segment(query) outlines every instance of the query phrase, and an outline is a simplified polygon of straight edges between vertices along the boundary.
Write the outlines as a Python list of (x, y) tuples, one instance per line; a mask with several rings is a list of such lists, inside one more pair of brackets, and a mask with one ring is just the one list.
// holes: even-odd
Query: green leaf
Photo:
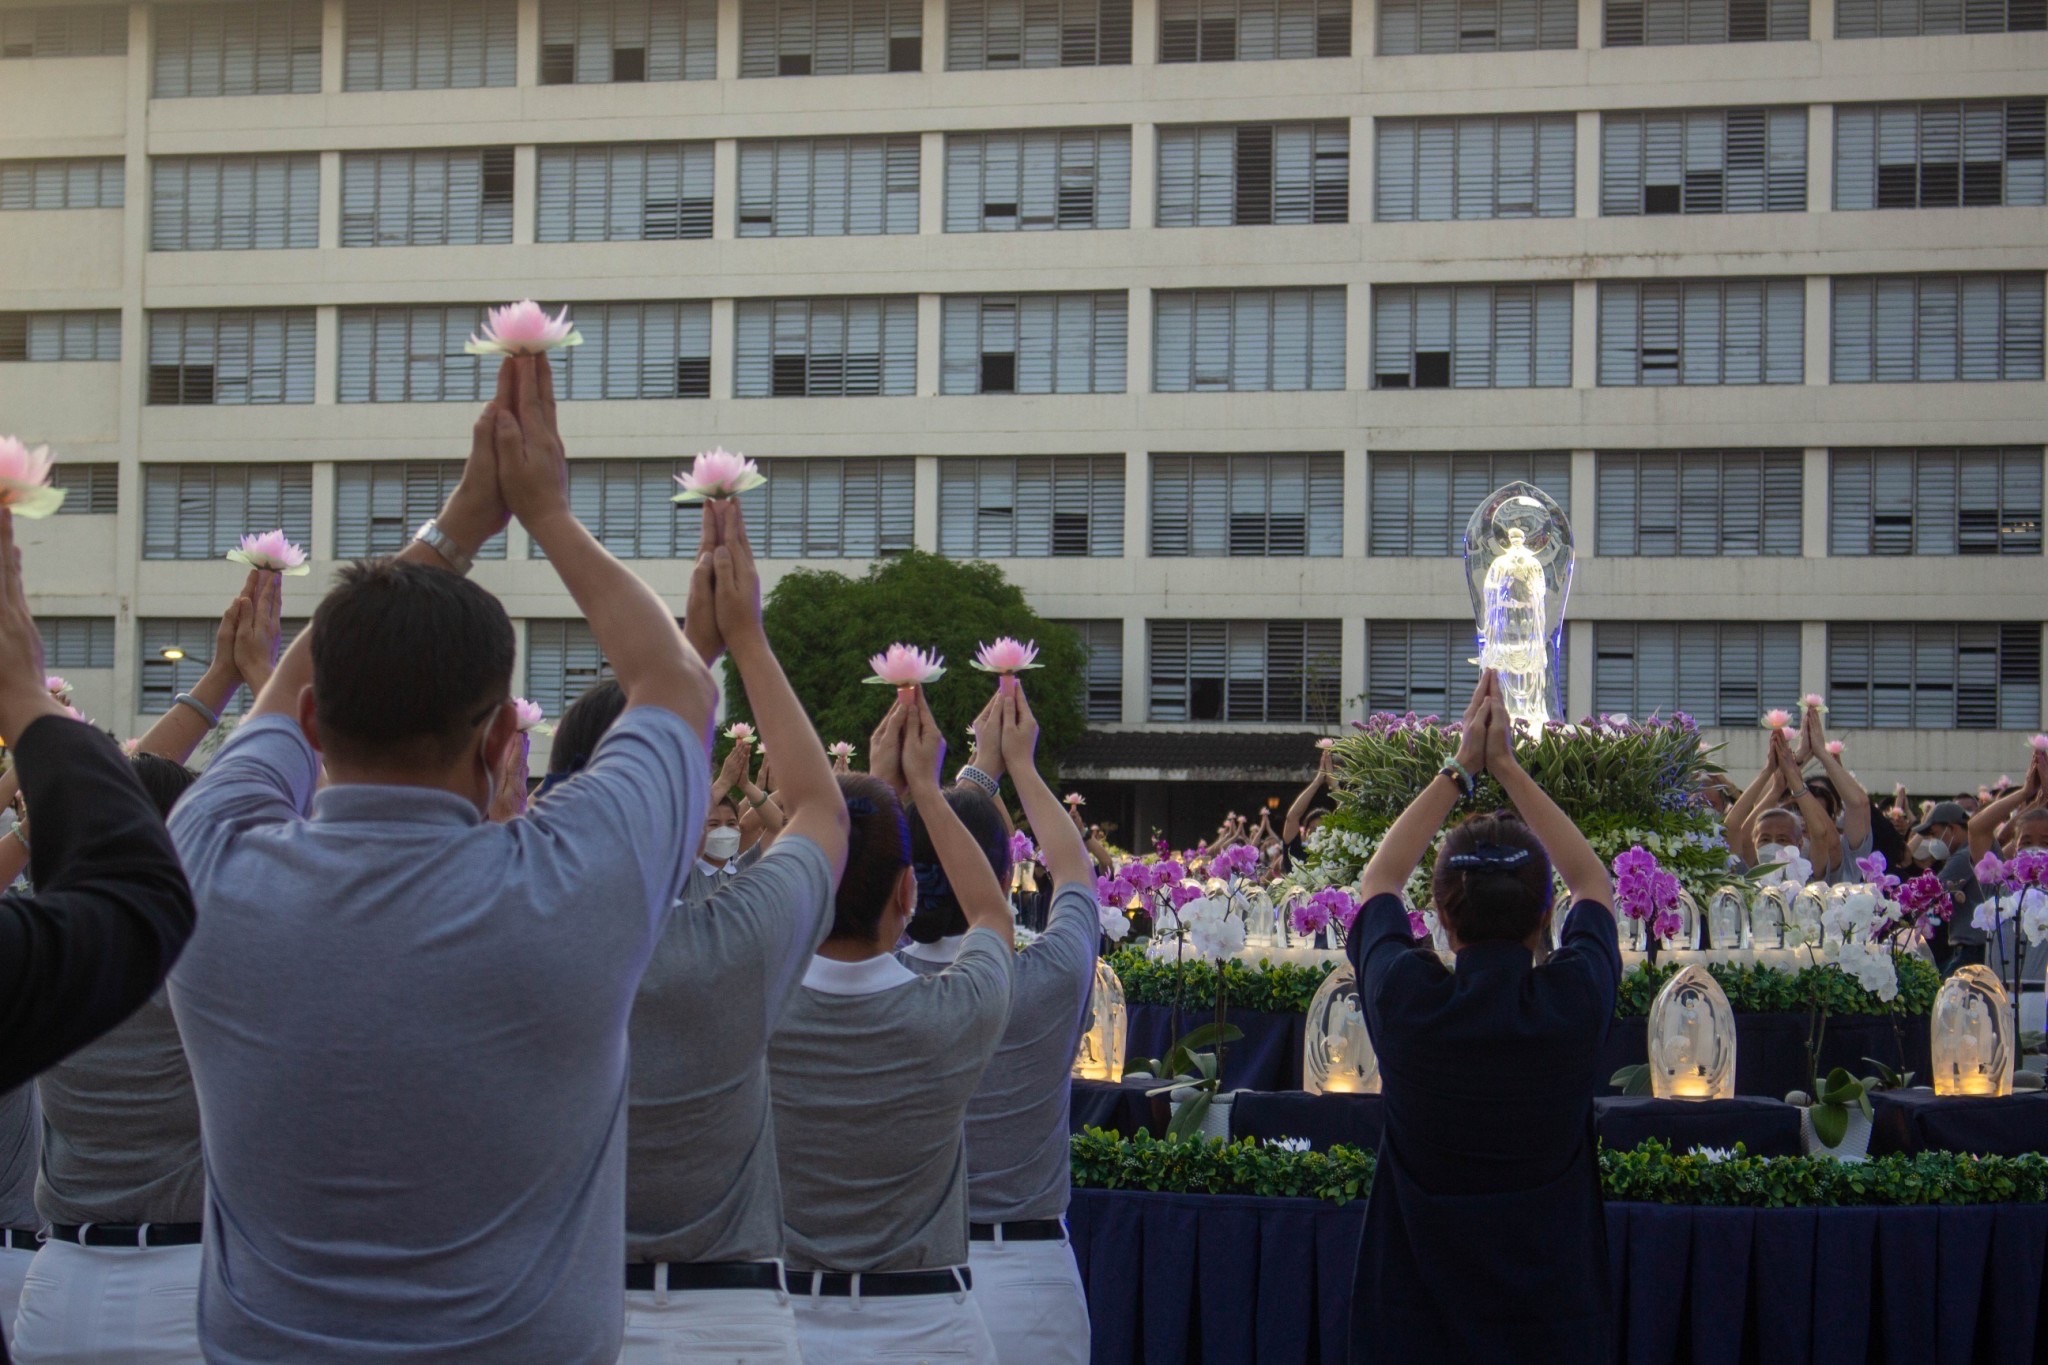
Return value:
[(1618, 1088), (1624, 1096), (1644, 1096), (1652, 1093), (1651, 1070), (1647, 1063), (1625, 1066), (1615, 1071), (1609, 1082), (1611, 1086)]
[(1848, 1116), (1847, 1108), (1839, 1103), (1816, 1104), (1810, 1111), (1814, 1132), (1820, 1142), (1831, 1148), (1839, 1145), (1846, 1135)]
[(1202, 1123), (1210, 1107), (1214, 1092), (1204, 1089), (1182, 1104), (1169, 1123), (1166, 1136), (1172, 1140), (1182, 1140), (1198, 1136)]
[(1211, 1022), (1195, 1028), (1179, 1040), (1178, 1046), (1190, 1052), (1203, 1048), (1215, 1046), (1219, 1040), (1226, 1044), (1239, 1041), (1245, 1036), (1241, 1028), (1227, 1024), (1221, 1025)]

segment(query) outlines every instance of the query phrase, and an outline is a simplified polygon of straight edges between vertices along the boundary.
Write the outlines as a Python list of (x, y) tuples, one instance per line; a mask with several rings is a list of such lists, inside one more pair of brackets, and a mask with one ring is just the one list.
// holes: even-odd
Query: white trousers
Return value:
[(0, 1246), (0, 1334), (11, 1348), (19, 1298), (24, 1279), (36, 1253), (32, 1250)]
[(35, 1254), (23, 1285), (12, 1350), (18, 1365), (202, 1365), (195, 1317), (203, 1251), (199, 1245), (168, 1247), (92, 1247), (51, 1240)]
[(801, 1365), (795, 1318), (788, 1298), (775, 1290), (626, 1291), (625, 1326), (619, 1365)]
[(793, 1271), (790, 1278), (798, 1337), (805, 1365), (996, 1365), (997, 1357), (974, 1293), (876, 1298), (811, 1296), (806, 1290), (809, 1278)]
[(1064, 1241), (970, 1242), (970, 1264), (974, 1282), (973, 1298), (978, 1301), (1000, 1365), (1088, 1365), (1091, 1353), (1090, 1319), (1084, 1292), (1070, 1244)]

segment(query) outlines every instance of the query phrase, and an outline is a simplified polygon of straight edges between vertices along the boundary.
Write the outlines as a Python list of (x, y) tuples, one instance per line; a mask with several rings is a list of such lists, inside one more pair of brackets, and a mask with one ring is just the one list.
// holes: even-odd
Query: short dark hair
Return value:
[(373, 758), (406, 766), (429, 767), (451, 763), (471, 741), (472, 731), (509, 697), (515, 649), (514, 629), (501, 603), (480, 586), (444, 570), (389, 558), (359, 561), (341, 569), (336, 585), (316, 610), (310, 628), (316, 710), (323, 748), (349, 758)]
[(566, 776), (581, 770), (589, 761), (599, 743), (625, 709), (626, 696), (615, 679), (604, 679), (592, 685), (565, 710), (555, 729), (548, 764), (548, 776)]
[(849, 839), (846, 865), (835, 896), (835, 915), (829, 937), (871, 941), (904, 869), (911, 864), (910, 841), (904, 812), (894, 790), (885, 782), (866, 774), (839, 774), (837, 780), (849, 814)]
[[(906, 931), (915, 942), (929, 943), (968, 932), (965, 914), (940, 864), (940, 859), (920, 811), (913, 809), (910, 816), (911, 858), (918, 885), (916, 912)], [(948, 804), (984, 853), (1000, 885), (1007, 885), (1011, 870), (1009, 831), (995, 802), (982, 790), (959, 782), (943, 790)]]
[[(1450, 831), (1441, 844), (1433, 876), (1433, 900), (1439, 916), (1463, 943), (1526, 940), (1545, 920), (1551, 908), (1551, 863), (1540, 841), (1515, 815), (1505, 811), (1492, 814), (1474, 814)], [(1526, 850), (1531, 856), (1516, 868), (1460, 870), (1449, 866), (1455, 856), (1486, 847)]]
[(1806, 780), (1805, 785), (1807, 791), (1820, 801), (1831, 817), (1840, 815), (1843, 807), (1843, 801), (1831, 780), (1825, 776), (1817, 776)]
[(138, 752), (131, 757), (131, 767), (162, 818), (167, 819), (176, 803), (198, 778), (198, 773), (185, 765), (161, 756)]

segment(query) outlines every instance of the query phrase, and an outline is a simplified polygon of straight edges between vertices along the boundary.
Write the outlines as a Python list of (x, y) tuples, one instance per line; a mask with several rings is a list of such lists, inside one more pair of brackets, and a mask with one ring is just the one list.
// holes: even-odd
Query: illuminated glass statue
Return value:
[(1511, 718), (1540, 727), (1561, 708), (1562, 628), (1574, 557), (1570, 524), (1560, 505), (1535, 486), (1517, 481), (1495, 491), (1476, 508), (1467, 527), (1465, 553), (1480, 648), (1479, 666), (1499, 670), (1504, 701)]

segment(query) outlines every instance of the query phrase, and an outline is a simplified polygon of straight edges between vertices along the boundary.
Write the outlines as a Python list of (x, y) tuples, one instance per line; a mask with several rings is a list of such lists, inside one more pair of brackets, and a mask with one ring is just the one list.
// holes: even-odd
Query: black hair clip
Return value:
[(914, 862), (912, 866), (918, 890), (919, 905), (950, 897), (953, 890), (941, 864), (933, 862)]
[(1527, 848), (1485, 844), (1481, 844), (1464, 853), (1452, 855), (1445, 864), (1451, 869), (1461, 871), (1484, 870), (1512, 870), (1527, 865), (1532, 855)]
[(877, 812), (877, 808), (872, 801), (864, 797), (856, 796), (845, 799), (845, 806), (850, 816), (858, 818), (873, 817)]

